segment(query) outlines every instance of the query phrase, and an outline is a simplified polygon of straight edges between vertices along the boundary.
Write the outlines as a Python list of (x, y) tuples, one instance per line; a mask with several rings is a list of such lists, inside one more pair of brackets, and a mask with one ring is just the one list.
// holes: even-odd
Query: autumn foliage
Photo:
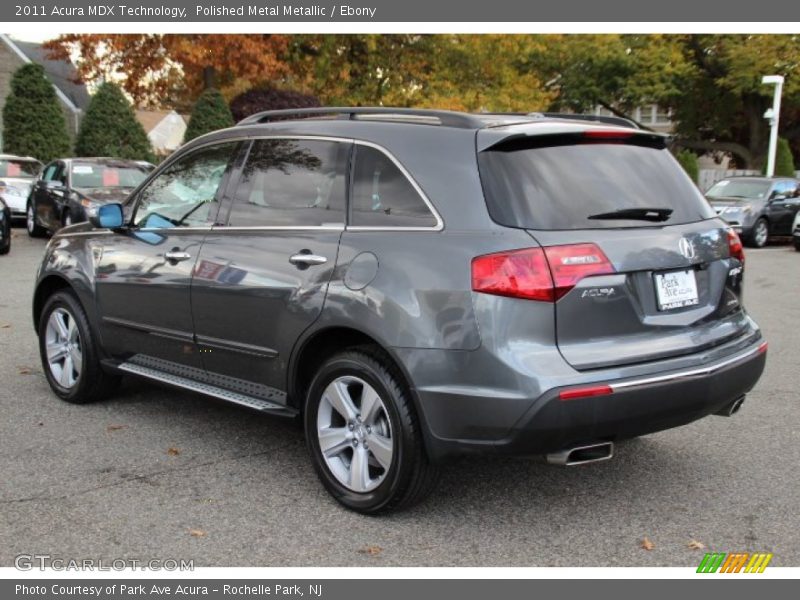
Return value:
[(288, 36), (231, 34), (222, 35), (202, 34), (65, 34), (45, 44), (52, 58), (69, 60), (74, 50), (80, 56), (77, 66), (79, 78), (84, 81), (100, 81), (125, 75), (120, 84), (138, 106), (159, 105), (165, 98), (185, 96), (196, 98), (207, 85), (206, 77), (210, 69), (213, 73), (213, 85), (221, 89), (235, 84), (237, 80), (257, 81), (274, 79), (284, 75), (288, 69), (283, 59), (288, 44)]

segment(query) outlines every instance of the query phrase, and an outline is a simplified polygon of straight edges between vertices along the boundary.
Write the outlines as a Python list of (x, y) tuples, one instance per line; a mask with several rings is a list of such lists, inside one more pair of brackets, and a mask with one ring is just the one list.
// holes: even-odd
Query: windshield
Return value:
[(0, 162), (0, 177), (9, 177), (31, 179), (39, 175), (42, 166), (39, 162), (30, 160), (14, 160), (2, 159)]
[(722, 197), (735, 198), (758, 199), (763, 199), (767, 197), (771, 185), (769, 182), (746, 180), (720, 180), (705, 193), (708, 198), (718, 198)]
[[(490, 214), (495, 221), (506, 226), (545, 230), (590, 229), (673, 225), (698, 221), (714, 217), (715, 213), (667, 149), (644, 146), (632, 143), (565, 143), (561, 145), (543, 145), (533, 139), (519, 142), (504, 143), (479, 153), (480, 173)], [(649, 218), (651, 213), (660, 215), (658, 219)]]
[(72, 188), (102, 188), (135, 187), (144, 180), (150, 170), (143, 166), (123, 166), (95, 164), (83, 164), (77, 163), (72, 166)]

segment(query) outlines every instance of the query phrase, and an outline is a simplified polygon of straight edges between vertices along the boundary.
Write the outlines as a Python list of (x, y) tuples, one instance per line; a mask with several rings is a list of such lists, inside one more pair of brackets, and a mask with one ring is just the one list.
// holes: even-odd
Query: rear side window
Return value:
[(293, 227), (344, 224), (346, 189), (346, 167), (350, 145), (345, 143), (318, 140), (278, 139), (261, 139), (254, 142), (244, 166), (229, 220), (228, 226), (278, 226)]
[(437, 220), (417, 190), (400, 168), (384, 153), (370, 146), (356, 145), (355, 164), (353, 172), (351, 203), (351, 224), (355, 226), (386, 227), (436, 227)]
[[(505, 144), (479, 153), (479, 169), (490, 214), (497, 223), (508, 226), (544, 230), (568, 230), (673, 225), (713, 218), (716, 214), (667, 149), (629, 143), (557, 143), (543, 146), (541, 140), (533, 139)], [(639, 209), (665, 209), (670, 215), (657, 223), (631, 218), (609, 218), (609, 214)]]

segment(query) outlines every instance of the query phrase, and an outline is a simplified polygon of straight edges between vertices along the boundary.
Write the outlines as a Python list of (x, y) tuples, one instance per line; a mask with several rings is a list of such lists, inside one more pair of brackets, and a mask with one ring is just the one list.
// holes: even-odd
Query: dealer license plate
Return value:
[(655, 285), (659, 310), (662, 311), (697, 305), (699, 301), (696, 279), (694, 270), (682, 270), (655, 274)]

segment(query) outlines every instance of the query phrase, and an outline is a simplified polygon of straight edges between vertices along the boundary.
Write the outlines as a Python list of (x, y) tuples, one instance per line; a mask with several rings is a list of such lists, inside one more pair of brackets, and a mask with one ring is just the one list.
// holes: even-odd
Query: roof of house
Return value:
[(41, 44), (12, 39), (4, 35), (0, 38), (13, 45), (12, 49), (26, 57), (28, 61), (42, 65), (48, 78), (55, 87), (71, 102), (73, 106), (81, 110), (85, 110), (91, 99), (85, 85), (80, 83), (76, 83), (77, 72), (72, 62), (64, 60), (52, 60), (47, 57), (48, 52)]
[(151, 131), (166, 117), (175, 112), (171, 110), (136, 110), (136, 119), (140, 122), (147, 133)]

